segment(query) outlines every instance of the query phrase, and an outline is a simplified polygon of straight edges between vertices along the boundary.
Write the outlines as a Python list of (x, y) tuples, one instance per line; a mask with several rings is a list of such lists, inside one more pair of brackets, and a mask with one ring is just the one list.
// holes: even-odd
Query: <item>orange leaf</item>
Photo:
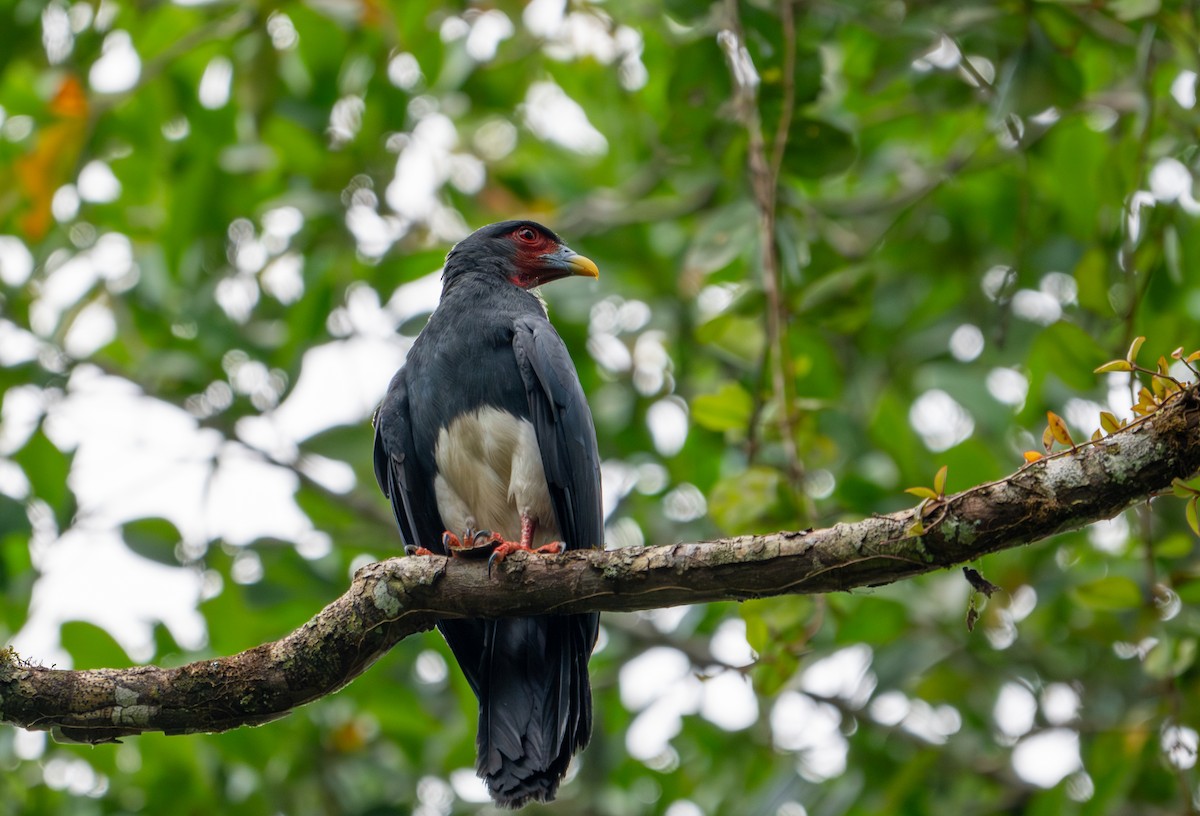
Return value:
[(1031, 450), (1024, 452), (1023, 457), (1027, 463), (1032, 463), (1044, 458), (1042, 453)]
[(88, 102), (85, 90), (78, 78), (67, 74), (49, 105), (50, 111), (58, 116), (73, 118), (85, 118), (88, 114)]
[(1051, 411), (1047, 411), (1048, 429), (1052, 435), (1053, 439), (1067, 446), (1074, 447), (1074, 443), (1064, 422), (1060, 416)]
[(36, 241), (44, 237), (52, 223), (51, 203), (54, 194), (61, 186), (69, 181), (88, 135), (88, 104), (86, 94), (79, 80), (72, 75), (67, 75), (47, 108), (56, 118), (38, 132), (33, 148), (14, 162), (14, 172), (26, 206), (20, 220), (21, 229), (29, 239)]

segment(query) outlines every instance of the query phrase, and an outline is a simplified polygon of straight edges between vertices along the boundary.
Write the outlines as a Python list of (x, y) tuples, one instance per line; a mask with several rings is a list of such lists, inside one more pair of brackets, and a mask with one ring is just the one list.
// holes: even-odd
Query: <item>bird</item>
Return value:
[[(513, 220), (483, 226), (454, 246), (445, 259), (440, 300), (391, 382), (375, 416), (374, 467), (377, 481), (390, 502), (407, 554), (490, 555), (487, 566), (519, 549), (552, 553), (604, 546), (599, 455), (590, 409), (571, 356), (550, 321), (536, 286), (571, 276), (599, 277), (596, 263), (568, 248), (551, 229), (530, 220)], [(599, 613), (488, 620), (443, 618), (437, 624), (479, 702), (476, 769), (496, 804), (516, 809), (532, 801), (552, 801), (574, 755), (588, 744), (593, 726), (588, 662), (598, 635)]]

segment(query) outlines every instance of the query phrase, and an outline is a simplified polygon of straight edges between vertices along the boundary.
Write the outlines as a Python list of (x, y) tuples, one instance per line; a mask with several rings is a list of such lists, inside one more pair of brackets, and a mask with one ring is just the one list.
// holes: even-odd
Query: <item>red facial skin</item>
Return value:
[(516, 263), (519, 271), (515, 277), (511, 279), (514, 284), (524, 288), (531, 288), (552, 278), (546, 276), (546, 270), (541, 258), (545, 254), (553, 252), (560, 247), (557, 243), (537, 230), (527, 226), (518, 228), (511, 233), (510, 238), (517, 247)]

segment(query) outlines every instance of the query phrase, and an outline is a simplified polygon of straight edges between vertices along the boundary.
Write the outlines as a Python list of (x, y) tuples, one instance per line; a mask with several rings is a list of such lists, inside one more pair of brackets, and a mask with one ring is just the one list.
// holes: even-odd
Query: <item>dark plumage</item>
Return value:
[[(508, 221), (481, 228), (450, 250), (444, 270), (441, 301), (393, 380), (376, 417), (375, 470), (379, 485), (389, 497), (406, 549), (425, 548), (442, 555), (479, 529), (534, 546), (561, 541), (566, 550), (602, 546), (599, 459), (590, 411), (569, 354), (530, 287), (570, 275), (597, 276), (595, 264), (568, 250), (550, 230), (530, 221)], [(442, 620), (438, 625), (480, 702), (477, 769), (497, 804), (511, 807), (553, 799), (573, 754), (585, 746), (591, 734), (592, 712), (587, 663), (597, 635), (598, 614), (495, 620)]]

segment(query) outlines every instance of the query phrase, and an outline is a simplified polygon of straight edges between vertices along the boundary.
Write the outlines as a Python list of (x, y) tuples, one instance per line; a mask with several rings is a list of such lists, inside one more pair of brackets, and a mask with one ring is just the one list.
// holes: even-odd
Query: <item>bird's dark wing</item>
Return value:
[(528, 395), (530, 415), (540, 450), (545, 475), (560, 534), (566, 549), (597, 548), (603, 545), (603, 519), (601, 503), (599, 454), (591, 414), (575, 368), (564, 344), (547, 319), (539, 315), (524, 315), (516, 320), (513, 347), (517, 363)]
[[(432, 477), (422, 472), (414, 442), (405, 375), (403, 368), (394, 378), (375, 418), (374, 468), (377, 481), (390, 502), (405, 547), (421, 547), (445, 555), (442, 540), (444, 529), (436, 501)], [(437, 622), (474, 692), (480, 694), (480, 656), (485, 652), (484, 643), (491, 625), (483, 621), (450, 619)]]
[(419, 467), (413, 438), (406, 383), (403, 368), (393, 379), (375, 418), (374, 470), (379, 486), (390, 501), (405, 547), (424, 547), (437, 552), (441, 552), (441, 522), (431, 478), (418, 473)]

